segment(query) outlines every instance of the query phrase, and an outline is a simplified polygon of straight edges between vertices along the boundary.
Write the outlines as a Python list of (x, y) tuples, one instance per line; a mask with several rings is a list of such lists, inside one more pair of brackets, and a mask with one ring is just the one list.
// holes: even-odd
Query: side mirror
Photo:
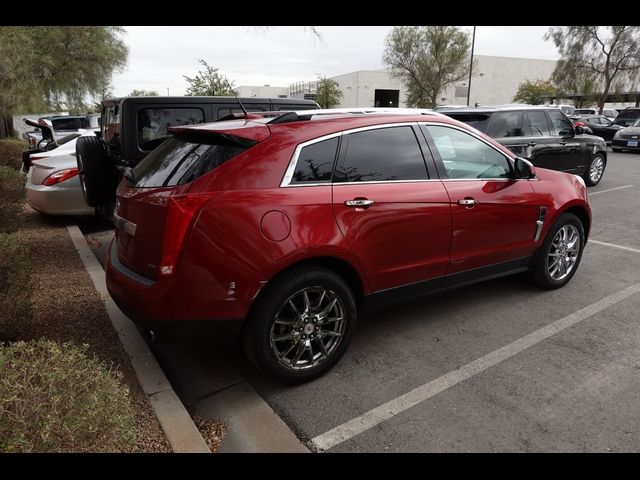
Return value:
[(514, 162), (515, 177), (519, 179), (529, 179), (535, 177), (535, 170), (533, 164), (529, 161), (525, 159), (517, 156)]

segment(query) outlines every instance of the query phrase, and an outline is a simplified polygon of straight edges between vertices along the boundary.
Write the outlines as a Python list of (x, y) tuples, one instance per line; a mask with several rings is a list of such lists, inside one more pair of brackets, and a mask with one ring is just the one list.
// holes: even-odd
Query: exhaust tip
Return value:
[(156, 342), (156, 335), (154, 331), (150, 329), (144, 329), (144, 332), (145, 336), (149, 342), (154, 343)]

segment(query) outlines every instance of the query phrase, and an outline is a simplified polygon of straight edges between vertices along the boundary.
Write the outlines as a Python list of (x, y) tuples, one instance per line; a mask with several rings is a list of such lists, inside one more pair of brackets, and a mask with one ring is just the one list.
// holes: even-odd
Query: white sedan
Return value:
[[(94, 208), (87, 205), (84, 199), (78, 175), (75, 147), (77, 139), (74, 139), (51, 151), (39, 153), (31, 157), (31, 164), (28, 171), (26, 184), (27, 200), (30, 206), (43, 214), (56, 215), (93, 215), (95, 212)], [(88, 131), (80, 136), (94, 135), (94, 131)]]

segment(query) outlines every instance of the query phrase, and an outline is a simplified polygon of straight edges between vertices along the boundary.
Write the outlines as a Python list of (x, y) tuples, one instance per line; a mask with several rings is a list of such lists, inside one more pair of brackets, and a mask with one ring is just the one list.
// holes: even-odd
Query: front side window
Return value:
[(472, 179), (507, 178), (511, 177), (509, 161), (504, 155), (472, 135), (453, 128), (438, 126), (425, 126), (431, 136), (446, 170), (449, 179)]
[(172, 126), (176, 126), (203, 123), (204, 121), (204, 113), (202, 109), (198, 108), (148, 108), (138, 111), (138, 142), (140, 149), (149, 151), (154, 149), (168, 136), (167, 129)]
[(428, 178), (426, 167), (418, 142), (411, 126), (382, 128), (353, 133), (345, 136), (348, 142), (344, 162), (341, 171), (340, 177), (348, 182), (382, 181), (421, 180)]
[(300, 152), (290, 184), (321, 183), (326, 183), (331, 181), (331, 176), (339, 139), (338, 136), (330, 139), (325, 140), (303, 147)]
[(524, 126), (525, 132), (527, 136), (549, 136), (550, 134), (549, 126), (546, 117), (545, 113), (542, 111), (528, 111), (524, 113)]
[(177, 135), (167, 139), (140, 162), (132, 171), (131, 179), (135, 187), (154, 187), (173, 186), (188, 183), (196, 179), (246, 150), (245, 148), (223, 139), (209, 136)]
[(557, 135), (562, 136), (572, 136), (574, 131), (573, 127), (571, 122), (565, 115), (558, 111), (548, 111), (549, 118)]

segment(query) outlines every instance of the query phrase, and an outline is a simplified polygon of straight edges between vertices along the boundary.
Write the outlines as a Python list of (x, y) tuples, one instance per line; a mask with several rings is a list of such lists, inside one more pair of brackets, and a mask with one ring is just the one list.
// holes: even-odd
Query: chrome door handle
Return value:
[(458, 204), (466, 206), (468, 208), (470, 208), (476, 205), (478, 202), (474, 199), (464, 198), (466, 199), (462, 199), (458, 200)]
[(355, 199), (353, 200), (348, 200), (344, 202), (345, 205), (349, 207), (368, 207), (374, 204), (374, 200), (364, 199)]

